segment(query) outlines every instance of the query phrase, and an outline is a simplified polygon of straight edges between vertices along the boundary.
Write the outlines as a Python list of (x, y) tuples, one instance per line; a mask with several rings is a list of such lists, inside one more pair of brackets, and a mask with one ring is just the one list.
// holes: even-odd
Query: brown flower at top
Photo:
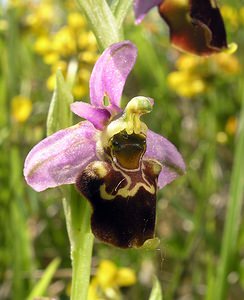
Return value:
[(154, 6), (158, 6), (159, 12), (161, 16), (169, 26), (171, 43), (177, 48), (183, 51), (202, 56), (210, 55), (210, 54), (223, 51), (228, 49), (226, 38), (226, 32), (223, 20), (219, 9), (215, 0), (173, 0), (155, 1), (153, 6), (145, 6), (142, 0), (136, 0), (134, 5), (136, 17), (136, 21), (140, 22), (146, 13)]

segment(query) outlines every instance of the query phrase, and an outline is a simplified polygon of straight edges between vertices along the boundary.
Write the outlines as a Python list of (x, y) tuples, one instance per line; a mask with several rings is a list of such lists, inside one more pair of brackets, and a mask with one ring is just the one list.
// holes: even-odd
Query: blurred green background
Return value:
[[(104, 260), (111, 260), (118, 268), (129, 267), (136, 273), (136, 282), (125, 287), (117, 283), (112, 287), (116, 291), (112, 296), (105, 291), (102, 299), (148, 299), (154, 275), (158, 277), (163, 289), (164, 299), (173, 300), (214, 299), (215, 287), (214, 283), (221, 260), (221, 248), (231, 246), (222, 241), (225, 224), (231, 220), (229, 239), (234, 231), (232, 248), (228, 253), (227, 274), (228, 300), (244, 300), (244, 220), (241, 213), (241, 200), (227, 207), (229, 200), (235, 198), (236, 186), (243, 178), (233, 177), (233, 162), (238, 169), (244, 166), (236, 150), (240, 120), (241, 103), (244, 96), (243, 64), (244, 60), (244, 8), (239, 1), (227, 1), (221, 0), (221, 10), (226, 26), (229, 41), (238, 43), (237, 53), (215, 55), (209, 58), (200, 58), (181, 53), (170, 46), (167, 27), (154, 9), (139, 26), (135, 26), (132, 10), (126, 21), (124, 30), (125, 38), (134, 42), (139, 49), (136, 65), (126, 84), (123, 103), (137, 95), (149, 96), (155, 99), (154, 111), (144, 118), (149, 128), (163, 135), (175, 144), (184, 157), (187, 167), (187, 174), (161, 190), (158, 195), (157, 222), (157, 235), (161, 240), (160, 248), (151, 251), (119, 250), (96, 241), (93, 254), (92, 275), (96, 274), (99, 264)], [(59, 67), (66, 78), (72, 78), (73, 86), (72, 91), (75, 99), (89, 101), (88, 83), (91, 70), (99, 54), (94, 37), (90, 31), (85, 19), (80, 13), (73, 1), (43, 0), (13, 0), (0, 2), (0, 145), (1, 149), (0, 162), (0, 299), (32, 299), (31, 292), (42, 277), (46, 280), (40, 288), (40, 295), (57, 299), (68, 299), (71, 279), (70, 251), (60, 192), (57, 188), (38, 193), (27, 186), (23, 177), (23, 165), (26, 155), (34, 145), (46, 136), (46, 120), (55, 80), (55, 72)], [(57, 257), (61, 262), (54, 261), (54, 265), (49, 265)], [(231, 209), (236, 213), (226, 214)]]

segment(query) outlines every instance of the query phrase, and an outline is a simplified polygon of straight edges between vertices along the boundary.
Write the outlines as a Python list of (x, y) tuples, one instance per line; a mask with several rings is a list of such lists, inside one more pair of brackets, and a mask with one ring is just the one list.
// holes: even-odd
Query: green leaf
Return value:
[(102, 50), (106, 48), (112, 44), (124, 40), (120, 33), (118, 27), (116, 20), (106, 0), (77, 0), (80, 7), (84, 12), (90, 25), (93, 32), (96, 37), (99, 46)]
[(244, 95), (243, 80), (240, 80), (239, 87), (240, 85), (240, 95), (242, 98), (242, 110), (241, 108), (239, 127), (236, 143), (234, 160), (232, 172), (231, 176), (230, 191), (229, 199), (227, 207), (224, 230), (221, 247), (221, 253), (218, 265), (217, 271), (217, 275), (215, 285), (215, 294), (212, 299), (217, 300), (222, 300), (227, 299), (227, 295), (228, 287), (227, 277), (233, 266), (233, 260), (237, 253), (237, 241), (239, 233), (242, 216), (242, 208), (244, 192), (244, 186), (243, 182), (244, 174), (244, 154), (243, 156), (244, 148)]
[(72, 123), (72, 116), (70, 108), (70, 105), (73, 101), (73, 97), (69, 88), (64, 79), (62, 74), (60, 70), (58, 70), (56, 74), (56, 86), (50, 105), (47, 120), (47, 135), (49, 135), (55, 132), (60, 129), (65, 128), (71, 125)]
[(156, 276), (155, 276), (152, 290), (150, 295), (149, 300), (163, 300), (163, 298), (161, 286), (159, 281)]
[(114, 13), (116, 9), (119, 4), (120, 0), (111, 0), (109, 4), (112, 12), (114, 15)]
[(123, 0), (125, 1), (120, 1), (114, 2), (111, 8), (115, 17), (115, 18), (117, 22), (118, 29), (120, 30), (122, 26), (124, 20), (127, 15), (130, 8), (132, 6), (133, 0)]
[(38, 297), (44, 296), (45, 293), (60, 263), (60, 259), (59, 258), (55, 258), (48, 266), (45, 271), (41, 278), (34, 287), (27, 299), (28, 300), (32, 300)]

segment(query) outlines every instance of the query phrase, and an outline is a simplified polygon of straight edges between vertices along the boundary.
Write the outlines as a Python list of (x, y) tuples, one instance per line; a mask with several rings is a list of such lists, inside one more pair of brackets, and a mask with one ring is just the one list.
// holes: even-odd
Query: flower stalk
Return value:
[[(86, 300), (87, 298), (90, 276), (90, 270), (94, 237), (90, 228), (90, 219), (91, 211), (88, 202), (81, 198), (73, 187), (62, 187), (61, 191), (63, 195), (63, 204), (67, 228), (71, 249), (72, 271), (72, 276), (71, 299), (74, 300)], [(61, 72), (58, 70), (56, 78), (56, 87), (53, 98), (51, 102), (48, 115), (47, 128), (48, 135), (64, 127), (72, 125), (72, 117), (70, 111), (70, 105), (73, 101), (73, 98), (66, 83), (65, 82)], [(67, 81), (69, 84), (74, 76), (72, 73), (72, 79)]]
[(126, 1), (116, 1), (112, 4), (111, 9), (116, 19), (118, 28), (121, 29), (123, 22), (127, 14), (129, 9), (131, 8), (133, 1), (134, 0), (128, 0)]
[(63, 199), (63, 204), (65, 213), (67, 228), (71, 245), (72, 274), (71, 299), (74, 300), (86, 300), (87, 298), (90, 276), (92, 253), (94, 237), (91, 231), (90, 224), (90, 220), (91, 210), (88, 202), (81, 198), (81, 196), (75, 191), (73, 187), (65, 189), (68, 194), (71, 198), (65, 197)]
[(128, 13), (128, 12), (132, 5), (133, 0), (117, 0), (112, 2), (111, 6), (110, 8), (106, 0), (77, 0), (78, 5), (85, 14), (88, 21), (97, 40), (99, 46), (102, 51), (112, 44), (123, 40), (123, 22)]
[(104, 49), (112, 44), (117, 42), (123, 39), (118, 29), (117, 23), (115, 18), (106, 0), (76, 0), (79, 6), (85, 14), (87, 19), (96, 38), (100, 49)]

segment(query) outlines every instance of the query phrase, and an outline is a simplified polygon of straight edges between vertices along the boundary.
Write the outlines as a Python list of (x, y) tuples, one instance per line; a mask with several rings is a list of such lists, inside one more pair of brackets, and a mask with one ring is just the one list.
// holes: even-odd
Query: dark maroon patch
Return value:
[(169, 26), (170, 32), (170, 37), (172, 44), (184, 51), (199, 55), (209, 55), (213, 53), (220, 52), (223, 48), (227, 48), (226, 33), (224, 23), (218, 7), (212, 7), (210, 0), (189, 0), (188, 5), (184, 5), (175, 3), (170, 0), (164, 0), (159, 6), (159, 13)]
[(216, 7), (212, 7), (211, 2), (210, 0), (190, 0), (190, 15), (192, 18), (194, 23), (194, 20), (199, 21), (206, 25), (210, 30), (212, 34), (212, 40), (210, 41), (210, 45), (217, 48), (227, 48), (226, 33), (224, 22), (219, 9), (217, 5), (217, 2), (214, 0), (212, 1), (215, 3)]
[[(79, 191), (88, 199), (92, 206), (93, 210), (91, 221), (92, 230), (95, 236), (104, 242), (123, 248), (140, 247), (146, 240), (154, 237), (156, 205), (156, 192), (153, 194), (149, 193), (144, 187), (140, 187), (136, 194), (132, 198), (131, 196), (125, 197), (116, 194), (119, 190), (127, 185), (127, 179), (119, 172), (113, 169), (109, 163), (103, 162), (99, 162), (107, 170), (107, 174), (102, 179), (96, 168), (96, 161), (88, 165), (83, 171), (81, 175), (77, 178), (76, 185)], [(153, 162), (148, 163), (146, 160), (142, 169), (136, 172), (131, 172), (132, 188), (135, 183), (142, 180), (143, 170), (145, 177), (149, 183), (153, 185), (156, 191), (157, 174), (154, 174), (152, 166)], [(115, 198), (112, 200), (103, 199), (100, 192), (100, 187), (105, 184), (107, 193), (111, 195), (116, 195)]]
[(134, 197), (123, 198), (122, 196), (118, 196), (113, 200), (108, 200), (108, 201), (101, 199), (94, 207), (93, 205), (94, 210), (91, 221), (91, 224), (94, 235), (103, 241), (122, 248), (140, 247), (148, 239), (153, 238), (154, 234), (155, 224), (156, 196), (149, 193), (142, 188), (141, 187)]

